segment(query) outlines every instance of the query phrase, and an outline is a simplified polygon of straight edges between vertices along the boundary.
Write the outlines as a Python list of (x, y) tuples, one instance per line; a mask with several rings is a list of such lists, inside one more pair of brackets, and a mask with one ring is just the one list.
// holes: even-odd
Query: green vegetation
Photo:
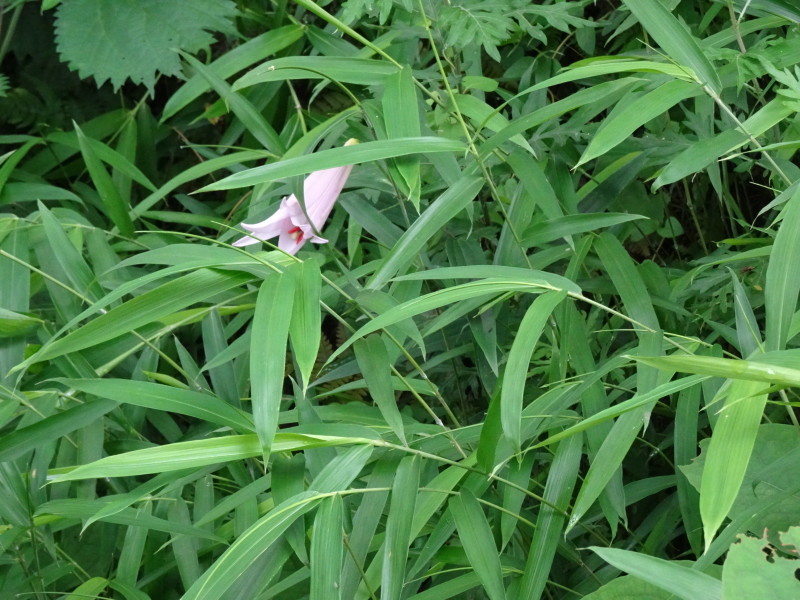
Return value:
[[(0, 11), (0, 598), (185, 600), (704, 599), (800, 598), (800, 427), (797, 410), (800, 381), (800, 166), (800, 11), (793, 0), (493, 0), (348, 0), (344, 2), (223, 0), (6, 0)], [(249, 231), (266, 242), (243, 245)]]

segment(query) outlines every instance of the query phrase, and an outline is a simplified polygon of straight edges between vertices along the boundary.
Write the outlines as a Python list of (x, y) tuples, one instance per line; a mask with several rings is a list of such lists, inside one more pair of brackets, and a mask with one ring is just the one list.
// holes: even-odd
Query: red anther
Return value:
[(295, 226), (287, 231), (290, 236), (298, 242), (303, 239), (303, 232), (299, 226)]
[(287, 233), (292, 234), (297, 232), (300, 231), (300, 227), (298, 226), (292, 227), (294, 228), (289, 229)]

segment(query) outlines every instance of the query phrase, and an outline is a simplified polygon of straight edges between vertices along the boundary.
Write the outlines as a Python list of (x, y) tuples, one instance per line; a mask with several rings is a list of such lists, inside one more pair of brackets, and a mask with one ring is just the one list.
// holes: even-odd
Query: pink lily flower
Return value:
[[(232, 244), (239, 247), (253, 244), (278, 236), (278, 248), (293, 255), (308, 241), (319, 244), (329, 242), (317, 234), (321, 230), (331, 211), (352, 169), (352, 165), (312, 172), (303, 182), (305, 212), (294, 194), (281, 200), (279, 209), (269, 218), (261, 222), (253, 224), (242, 223), (241, 227), (252, 233), (236, 241)], [(359, 143), (354, 139), (350, 139), (344, 144), (347, 146)]]

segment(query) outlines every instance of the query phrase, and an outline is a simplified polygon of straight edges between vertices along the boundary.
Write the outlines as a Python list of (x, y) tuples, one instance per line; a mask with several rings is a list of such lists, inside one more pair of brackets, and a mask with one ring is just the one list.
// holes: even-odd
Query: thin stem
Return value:
[(744, 125), (715, 91), (705, 84), (704, 86), (705, 91), (730, 118), (734, 121), (741, 132), (745, 134), (753, 145), (762, 152), (762, 155), (779, 176), (783, 179), (787, 186), (794, 182), (784, 172), (767, 151), (763, 147), (753, 134), (748, 131)]
[[(424, 24), (429, 42), (446, 91), (451, 103), (453, 112), (466, 137), (469, 152), (473, 157), (482, 173), (486, 182), (490, 189), (491, 196), (497, 203), (499, 209), (516, 243), (522, 248), (521, 238), (509, 217), (490, 174), (475, 144), (474, 139), (460, 110), (453, 90), (450, 84), (434, 39), (422, 0), (418, 0), (419, 8), (423, 16)], [(527, 254), (523, 249), (523, 255), (529, 268), (533, 267)]]
[(727, 0), (727, 5), (729, 10), (729, 14), (732, 28), (736, 37), (736, 40), (740, 50), (743, 54), (747, 52), (747, 50), (740, 32), (740, 21), (737, 17), (731, 0)]
[[(4, 58), (10, 46), (10, 44), (20, 17), (24, 2), (20, 2), (14, 10), (7, 29), (3, 38), (2, 44), (0, 47), (0, 64), (2, 64)], [(0, 8), (4, 8), (4, 6), (0, 7)]]
[(705, 255), (709, 254), (708, 248), (693, 204), (691, 192), (686, 177), (683, 180), (683, 185), (686, 202), (688, 207), (694, 224), (697, 231), (699, 240)]

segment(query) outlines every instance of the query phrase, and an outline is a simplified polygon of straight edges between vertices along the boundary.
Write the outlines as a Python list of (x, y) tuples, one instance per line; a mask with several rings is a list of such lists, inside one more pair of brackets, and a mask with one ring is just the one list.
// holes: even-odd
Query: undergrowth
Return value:
[[(139, 0), (106, 15), (101, 0), (2, 3), (0, 107), (0, 574), (2, 598), (246, 599), (717, 598), (795, 597), (800, 453), (797, 412), (800, 257), (799, 120), (800, 11), (785, 0), (664, 2), (349, 0), (344, 3)], [(283, 213), (290, 196), (299, 210), (282, 238), (242, 247), (243, 227)], [(309, 194), (303, 179), (323, 170), (340, 175), (353, 165), (342, 194)], [(313, 233), (328, 241), (283, 251)], [(310, 214), (322, 201), (332, 213), (324, 224)], [(30, 51), (31, 37), (43, 40), (41, 55)]]

